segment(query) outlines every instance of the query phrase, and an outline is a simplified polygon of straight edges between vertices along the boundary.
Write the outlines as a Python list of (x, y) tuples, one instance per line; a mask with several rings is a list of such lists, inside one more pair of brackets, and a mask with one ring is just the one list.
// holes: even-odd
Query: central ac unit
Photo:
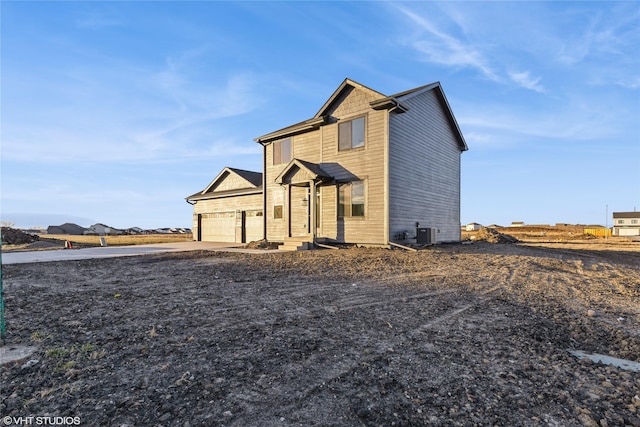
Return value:
[(437, 229), (433, 228), (417, 228), (416, 241), (417, 244), (422, 244), (426, 245), (431, 244), (435, 244), (437, 241)]

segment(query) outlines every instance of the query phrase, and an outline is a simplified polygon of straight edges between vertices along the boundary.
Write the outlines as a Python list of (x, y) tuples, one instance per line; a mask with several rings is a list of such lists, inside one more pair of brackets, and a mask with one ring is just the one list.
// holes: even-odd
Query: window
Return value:
[(339, 139), (339, 150), (341, 151), (365, 146), (365, 117), (360, 117), (350, 121), (340, 122), (338, 127)]
[(340, 185), (339, 190), (339, 196), (338, 217), (365, 217), (365, 188), (364, 181), (355, 181), (350, 183)]
[(617, 222), (619, 224), (624, 224), (624, 220), (622, 219), (618, 219)]
[(638, 224), (638, 220), (636, 219), (632, 219), (631, 222), (631, 224)]
[(284, 193), (284, 189), (278, 189), (274, 191), (272, 197), (273, 203), (273, 207), (274, 211), (273, 216), (274, 219), (283, 219)]
[(291, 139), (286, 139), (282, 140), (273, 142), (273, 165), (276, 165), (290, 162), (292, 158)]
[(272, 195), (271, 193), (273, 208), (273, 219), (282, 219), (284, 212), (283, 205), (284, 207), (284, 188), (277, 188), (279, 189), (274, 189)]

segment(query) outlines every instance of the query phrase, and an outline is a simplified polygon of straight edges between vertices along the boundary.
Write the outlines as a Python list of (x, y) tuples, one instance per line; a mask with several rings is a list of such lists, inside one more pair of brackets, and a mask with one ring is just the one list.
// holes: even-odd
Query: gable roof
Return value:
[(318, 118), (327, 115), (329, 111), (335, 102), (340, 99), (340, 97), (345, 91), (355, 89), (359, 89), (364, 91), (369, 92), (377, 97), (384, 98), (385, 95), (369, 88), (348, 78), (347, 77), (324, 104), (316, 114), (313, 118)]
[(327, 173), (317, 164), (309, 162), (294, 158), (287, 165), (275, 179), (275, 182), (281, 184), (284, 182), (284, 178), (296, 167), (301, 170), (305, 172), (309, 177), (315, 181), (330, 181), (334, 178)]
[[(205, 188), (205, 189), (190, 196), (186, 197), (187, 201), (231, 196), (235, 195), (260, 193), (262, 190), (262, 173), (227, 167), (225, 167)], [(227, 176), (232, 174), (240, 178), (246, 185), (235, 189), (220, 191), (215, 191), (215, 187), (223, 181)]]
[(262, 185), (262, 173), (234, 168), (227, 167), (228, 170), (237, 174), (246, 180), (250, 183), (255, 187), (258, 187)]
[(398, 93), (391, 96), (387, 96), (350, 79), (346, 78), (312, 118), (253, 139), (258, 143), (263, 144), (316, 129), (328, 122), (329, 113), (335, 103), (339, 101), (345, 92), (355, 89), (359, 89), (370, 93), (379, 98), (369, 103), (374, 110), (386, 109), (399, 114), (410, 110), (402, 102), (422, 93), (433, 90), (440, 101), (447, 119), (453, 130), (461, 151), (467, 151), (468, 147), (441, 86), (440, 82), (436, 82)]

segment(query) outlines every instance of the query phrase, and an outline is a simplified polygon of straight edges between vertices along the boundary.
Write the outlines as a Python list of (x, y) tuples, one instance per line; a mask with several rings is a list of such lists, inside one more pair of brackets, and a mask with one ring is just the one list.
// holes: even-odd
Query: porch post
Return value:
[(285, 223), (285, 237), (291, 237), (291, 224), (290, 220), (291, 216), (291, 207), (290, 203), (291, 199), (291, 184), (285, 184), (285, 190), (283, 211), (283, 215)]
[(309, 180), (310, 188), (310, 192), (309, 196), (310, 200), (310, 207), (311, 213), (310, 211), (311, 223), (311, 233), (314, 244), (316, 240), (317, 228), (317, 217), (316, 213), (317, 207), (316, 208), (317, 201), (316, 188), (316, 184), (315, 180)]

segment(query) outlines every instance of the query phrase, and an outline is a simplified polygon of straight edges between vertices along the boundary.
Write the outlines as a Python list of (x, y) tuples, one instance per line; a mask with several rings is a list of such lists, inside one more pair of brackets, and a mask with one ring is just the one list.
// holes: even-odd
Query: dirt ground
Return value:
[(477, 243), (466, 245), (440, 245), (415, 252), (375, 249), (320, 250), (294, 253), (249, 254), (206, 252), (4, 266), (8, 344), (36, 345), (38, 350), (28, 359), (1, 366), (1, 416), (68, 416), (84, 425), (119, 426), (476, 426), (640, 426), (640, 373), (578, 359), (567, 351), (577, 349), (640, 362), (640, 243), (595, 249), (591, 244), (530, 245)]

